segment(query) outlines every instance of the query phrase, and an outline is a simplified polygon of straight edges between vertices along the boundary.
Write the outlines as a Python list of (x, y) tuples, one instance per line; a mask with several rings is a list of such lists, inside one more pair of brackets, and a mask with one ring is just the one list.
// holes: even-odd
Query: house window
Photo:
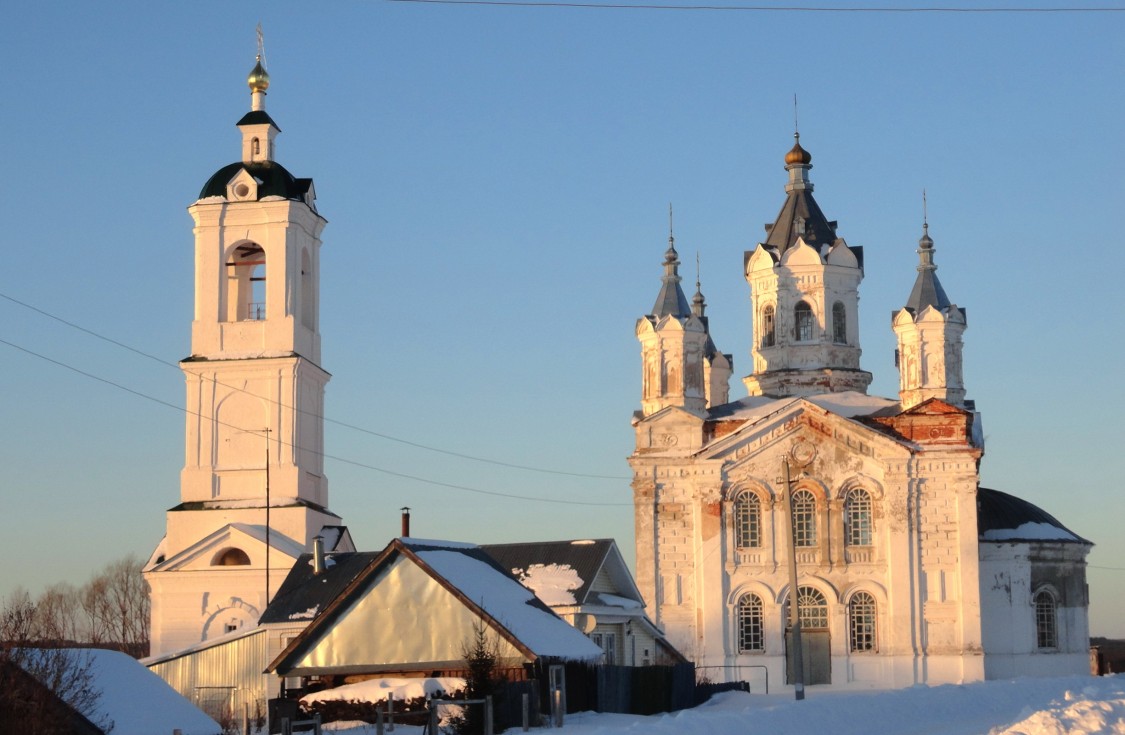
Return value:
[(1057, 614), (1055, 597), (1050, 591), (1043, 589), (1036, 593), (1033, 599), (1035, 614), (1037, 641), (1037, 649), (1054, 649), (1058, 648), (1057, 629)]
[(832, 311), (833, 327), (833, 342), (839, 344), (847, 344), (847, 338), (846, 311), (843, 302), (838, 301), (834, 303)]
[(735, 543), (737, 548), (756, 548), (760, 546), (760, 534), (761, 504), (757, 495), (749, 491), (744, 491), (737, 496), (734, 508), (735, 536)]
[(800, 489), (792, 495), (792, 523), (795, 547), (814, 547), (817, 543), (816, 512), (816, 503), (815, 498), (811, 492), (805, 489)]
[(870, 496), (865, 490), (857, 488), (848, 492), (845, 502), (845, 535), (847, 546), (870, 546), (872, 542), (872, 505)]
[(611, 632), (605, 632), (597, 633), (597, 632), (590, 635), (592, 641), (604, 651), (605, 665), (616, 665), (616, 634)]
[(761, 598), (753, 594), (744, 594), (739, 600), (737, 608), (738, 640), (738, 649), (739, 653), (764, 651), (763, 622), (763, 604)]
[(858, 592), (852, 598), (848, 606), (849, 626), (849, 643), (851, 651), (855, 652), (876, 651), (876, 604), (874, 598), (867, 592)]
[[(813, 629), (828, 629), (828, 606), (824, 595), (814, 587), (802, 586), (798, 588), (797, 600), (798, 604), (798, 611), (802, 628)], [(789, 609), (787, 600), (785, 610), (785, 620), (787, 628), (789, 624)]]
[(761, 347), (773, 347), (776, 343), (776, 329), (775, 310), (772, 305), (767, 305), (762, 309), (761, 320)]
[(794, 310), (794, 316), (795, 320), (794, 329), (794, 337), (797, 342), (808, 342), (814, 339), (813, 327), (814, 323), (812, 309), (808, 303), (804, 301), (799, 301)]

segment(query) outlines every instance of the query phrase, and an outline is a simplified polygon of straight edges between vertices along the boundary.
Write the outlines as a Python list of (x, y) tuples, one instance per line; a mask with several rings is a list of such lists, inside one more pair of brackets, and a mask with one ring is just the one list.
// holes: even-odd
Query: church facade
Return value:
[[(744, 255), (744, 273), (751, 290), (752, 370), (743, 380), (749, 396), (731, 403), (727, 386), (733, 363), (712, 342), (700, 288), (689, 303), (680, 284), (678, 253), (670, 236), (661, 287), (653, 311), (636, 323), (642, 354), (642, 404), (633, 421), (637, 445), (632, 457), (638, 584), (670, 641), (714, 681), (750, 680), (755, 691), (795, 682), (798, 667), (804, 684), (840, 687), (899, 687), (1035, 674), (1052, 675), (1088, 672), (1086, 557), (1092, 545), (1044, 511), (1013, 496), (979, 486), (979, 466), (985, 451), (980, 414), (965, 396), (961, 359), (967, 311), (950, 301), (936, 275), (933, 242), (924, 223), (916, 280), (904, 305), (892, 314), (901, 387), (896, 399), (869, 396), (870, 373), (861, 370), (858, 307), (864, 252), (842, 240), (813, 197), (811, 156), (798, 140), (786, 156), (786, 199), (765, 240)], [(788, 609), (795, 590), (801, 631), (799, 648), (794, 644)]]
[(264, 108), (269, 79), (260, 59), (248, 78), (252, 109), (237, 122), (241, 135), (241, 158), (212, 175), (189, 210), (195, 224), (195, 303), (190, 356), (181, 361), (187, 384), (185, 457), (180, 486), (180, 503), (167, 512), (166, 532), (142, 572), (152, 589), (151, 638), (153, 656), (179, 650), (255, 624), (297, 558), (320, 536), (328, 550), (355, 551), (347, 531), (328, 507), (328, 487), (323, 468), (323, 402), (329, 375), (321, 366), (319, 323), (319, 259), (324, 219), (317, 210), (312, 179), (296, 178), (275, 160), (275, 139), (280, 130)]

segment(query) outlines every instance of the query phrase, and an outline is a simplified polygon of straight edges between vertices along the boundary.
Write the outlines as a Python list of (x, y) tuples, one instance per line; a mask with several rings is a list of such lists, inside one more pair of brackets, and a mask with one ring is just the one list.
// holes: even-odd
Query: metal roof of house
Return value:
[(487, 545), (480, 547), (486, 552), (502, 567), (518, 578), (522, 572), (535, 565), (566, 565), (575, 570), (582, 583), (573, 593), (577, 604), (582, 604), (587, 600), (591, 586), (614, 543), (612, 539), (518, 543)]
[(326, 569), (319, 576), (313, 572), (313, 554), (305, 553), (300, 556), (259, 620), (260, 624), (287, 622), (313, 619), (322, 611), (379, 556), (380, 552), (351, 552), (347, 553), (326, 554)]

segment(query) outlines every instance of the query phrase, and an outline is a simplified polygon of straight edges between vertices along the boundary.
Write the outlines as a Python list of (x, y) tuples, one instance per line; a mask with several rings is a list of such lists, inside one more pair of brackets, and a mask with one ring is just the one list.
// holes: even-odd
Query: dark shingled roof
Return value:
[(582, 581), (582, 585), (573, 592), (578, 605), (585, 602), (593, 582), (613, 544), (612, 538), (588, 541), (572, 541), (538, 542), (483, 545), (479, 547), (492, 557), (507, 573), (517, 577), (513, 570), (524, 570), (533, 565), (539, 564), (544, 565), (553, 564), (571, 566)]
[(272, 118), (263, 110), (249, 111), (238, 121), (237, 126), (263, 124), (267, 124), (271, 125), (280, 132), (280, 129)]
[(252, 163), (236, 162), (223, 167), (210, 177), (201, 190), (199, 197), (201, 199), (213, 196), (225, 197), (227, 184), (243, 169), (260, 182), (258, 186), (258, 199), (269, 196), (279, 196), (286, 199), (300, 201), (309, 190), (312, 179), (297, 179), (280, 164), (274, 161), (265, 161)]
[(379, 556), (380, 552), (349, 552), (345, 553), (326, 554), (326, 569), (319, 575), (315, 575), (312, 564), (312, 554), (302, 554), (298, 559), (260, 619), (259, 624), (287, 622), (298, 620), (310, 621), (320, 614), (368, 565)]
[[(828, 221), (808, 188), (790, 191), (773, 225), (767, 226), (767, 240), (762, 244), (776, 249), (779, 255), (794, 245), (798, 237), (803, 237), (806, 243), (817, 248), (826, 244), (831, 245), (837, 238), (835, 221)], [(800, 217), (805, 223), (805, 232), (797, 232), (794, 221)]]
[[(1073, 536), (1073, 540), (1063, 539), (1051, 539), (1052, 542), (1090, 544), (1090, 542), (1073, 533), (1054, 517), (1042, 509), (1027, 501), (1012, 495), (996, 490), (980, 487), (977, 494), (978, 514), (978, 533), (982, 538), (987, 531), (998, 530), (1015, 530), (1027, 523), (1040, 523), (1052, 526)], [(1014, 537), (1002, 539), (1006, 541), (1016, 541), (1021, 539)], [(1021, 540), (1044, 540), (1031, 538)]]
[(927, 268), (919, 271), (918, 276), (905, 307), (917, 316), (926, 306), (931, 306), (937, 309), (942, 310), (949, 307), (951, 303), (933, 269)]

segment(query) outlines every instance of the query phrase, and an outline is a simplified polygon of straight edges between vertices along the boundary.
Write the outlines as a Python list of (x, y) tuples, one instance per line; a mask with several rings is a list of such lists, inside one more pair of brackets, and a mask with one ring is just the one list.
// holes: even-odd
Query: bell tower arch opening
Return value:
[(256, 242), (245, 242), (234, 246), (227, 263), (226, 321), (261, 321), (267, 318), (266, 271), (266, 255), (264, 249)]

